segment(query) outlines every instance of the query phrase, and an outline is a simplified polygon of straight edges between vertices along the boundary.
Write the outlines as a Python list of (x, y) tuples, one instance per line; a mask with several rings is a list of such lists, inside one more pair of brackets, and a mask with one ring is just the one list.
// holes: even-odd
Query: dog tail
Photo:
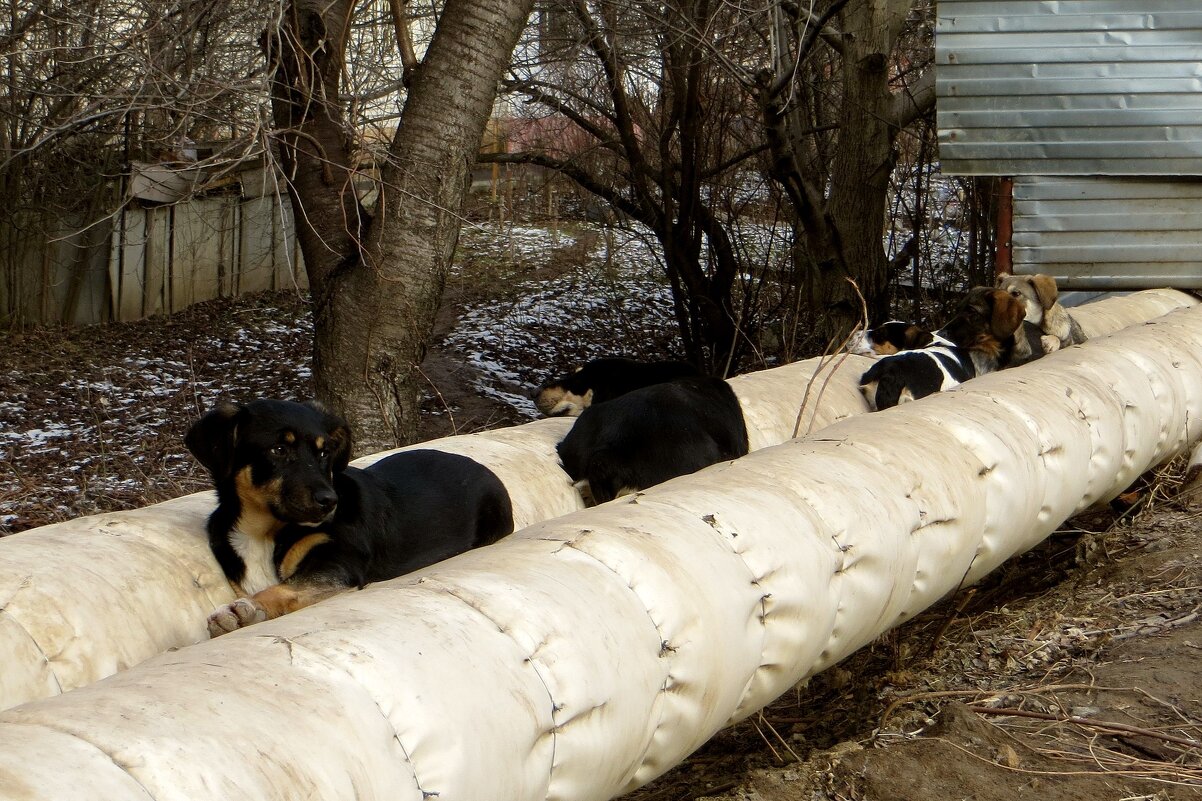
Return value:
[(601, 448), (590, 455), (586, 471), (587, 479), (594, 503), (599, 504), (612, 500), (625, 492), (637, 489), (629, 475), (629, 467), (616, 458), (608, 448)]
[(888, 372), (878, 381), (875, 399), (878, 411), (896, 406), (905, 401), (913, 400), (913, 395), (903, 377), (894, 372)]
[(860, 380), (860, 388), (872, 410), (877, 411), (893, 407), (902, 402), (903, 392), (906, 396), (905, 400), (913, 399), (900, 370), (887, 369), (887, 362), (881, 361), (864, 373)]

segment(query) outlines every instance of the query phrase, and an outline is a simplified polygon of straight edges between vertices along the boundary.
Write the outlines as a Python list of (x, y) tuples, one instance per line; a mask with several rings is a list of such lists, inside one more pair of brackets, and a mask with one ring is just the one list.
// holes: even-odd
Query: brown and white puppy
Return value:
[(571, 372), (544, 382), (534, 394), (535, 405), (544, 416), (578, 416), (591, 405), (604, 402), (637, 389), (685, 377), (701, 375), (695, 366), (679, 361), (664, 361), (644, 362), (622, 357), (607, 357), (592, 360)]
[(1023, 275), (1000, 274), (996, 286), (1024, 303), (1026, 320), (1038, 326), (1043, 333), (1043, 348), (1045, 352), (1051, 352), (1067, 346), (1084, 342), (1086, 338), (1080, 326), (1058, 300), (1058, 290), (1054, 278), (1043, 274)]
[(855, 331), (843, 350), (852, 354), (867, 356), (883, 356), (895, 354), (904, 350), (913, 350), (940, 344), (949, 344), (935, 333), (926, 330), (914, 323), (894, 320), (889, 320), (870, 329)]
[(399, 576), (501, 538), (513, 530), (511, 504), (506, 488), (488, 468), (466, 457), (434, 450), (411, 450), (391, 455), (362, 470), (348, 466), (352, 439), (346, 422), (316, 404), (260, 399), (243, 405), (221, 403), (194, 424), (186, 436), (186, 446), (211, 473), (219, 501), (207, 524), (210, 547), (239, 598), (210, 614), (208, 626), (212, 637), (307, 606), (339, 592)]
[(1022, 326), (1024, 310), (1021, 302), (1003, 291), (986, 287), (976, 287), (967, 294), (955, 316), (934, 335), (947, 344), (934, 344), (922, 349), (906, 350), (880, 358), (860, 379), (860, 388), (871, 410), (881, 410), (951, 388), (973, 377), (1008, 366), (1015, 344), (1015, 332)]

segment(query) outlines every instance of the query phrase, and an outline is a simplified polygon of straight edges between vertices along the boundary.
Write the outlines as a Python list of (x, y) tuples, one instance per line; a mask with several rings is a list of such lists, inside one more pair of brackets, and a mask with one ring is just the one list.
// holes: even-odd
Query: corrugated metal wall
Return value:
[(1164, 179), (1021, 177), (1014, 181), (1013, 263), (1015, 273), (1043, 273), (1055, 276), (1062, 289), (1134, 289), (1169, 286), (1202, 290), (1202, 181), (1169, 181)]
[(1202, 0), (939, 0), (936, 45), (940, 158), (946, 175), (1202, 175)]

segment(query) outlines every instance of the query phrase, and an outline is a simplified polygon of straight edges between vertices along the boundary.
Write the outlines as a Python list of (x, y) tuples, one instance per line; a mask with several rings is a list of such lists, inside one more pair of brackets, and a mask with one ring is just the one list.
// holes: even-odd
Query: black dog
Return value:
[(535, 393), (534, 400), (539, 411), (546, 416), (578, 416), (590, 405), (605, 402), (636, 389), (684, 377), (701, 375), (693, 365), (678, 361), (643, 362), (621, 357), (593, 359), (571, 373), (546, 381)]
[(557, 449), (566, 471), (589, 501), (582, 485), (586, 481), (592, 502), (600, 503), (700, 469), (717, 462), (736, 458), (748, 453), (748, 436), (739, 401), (726, 381), (709, 377), (688, 377), (635, 390), (607, 402), (587, 407)]
[(391, 455), (364, 469), (348, 467), (352, 442), (346, 422), (315, 404), (259, 399), (243, 406), (223, 402), (194, 424), (186, 436), (186, 446), (212, 474), (219, 504), (208, 520), (209, 545), (229, 580), (242, 597), (210, 615), (209, 628), (213, 636), (299, 609), (341, 591), (392, 578), (499, 539), (513, 531), (511, 502), (504, 486), (489, 469), (467, 457), (431, 450), (416, 450)]

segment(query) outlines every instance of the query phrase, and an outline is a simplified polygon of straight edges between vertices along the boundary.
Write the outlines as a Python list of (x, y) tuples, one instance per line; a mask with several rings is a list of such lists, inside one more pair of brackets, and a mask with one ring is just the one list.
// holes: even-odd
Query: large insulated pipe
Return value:
[(96, 685), (0, 712), (0, 796), (27, 801), (73, 799), (398, 799), (454, 801), (598, 800), (610, 798), (662, 774), (723, 727), (756, 711), (803, 678), (829, 665), (1042, 539), (1072, 513), (1116, 495), (1141, 473), (1186, 449), (1202, 432), (1202, 309), (1184, 310), (913, 404), (837, 422), (815, 435), (771, 447), (606, 505), (531, 526), (500, 543), (209, 642), (159, 656)]
[[(0, 539), (0, 654), (5, 654), (0, 672), (0, 709), (86, 685), (161, 652), (207, 639), (206, 617), (214, 608), (233, 599), (231, 590), (209, 550), (203, 524), (214, 503), (212, 493), (200, 493), (138, 510), (85, 517)], [(775, 444), (867, 410), (856, 386), (867, 361), (856, 357), (838, 357), (832, 360), (811, 360), (731, 379), (743, 406), (753, 449)], [(512, 493), (517, 528), (579, 510), (581, 501), (557, 462), (554, 445), (566, 432), (570, 420), (544, 420), (512, 428), (444, 439), (420, 445), (468, 455), (491, 467)], [(1095, 303), (1074, 311), (1088, 336), (1098, 336), (1197, 302), (1187, 295), (1169, 290), (1154, 290)], [(357, 462), (364, 465), (381, 454)]]

